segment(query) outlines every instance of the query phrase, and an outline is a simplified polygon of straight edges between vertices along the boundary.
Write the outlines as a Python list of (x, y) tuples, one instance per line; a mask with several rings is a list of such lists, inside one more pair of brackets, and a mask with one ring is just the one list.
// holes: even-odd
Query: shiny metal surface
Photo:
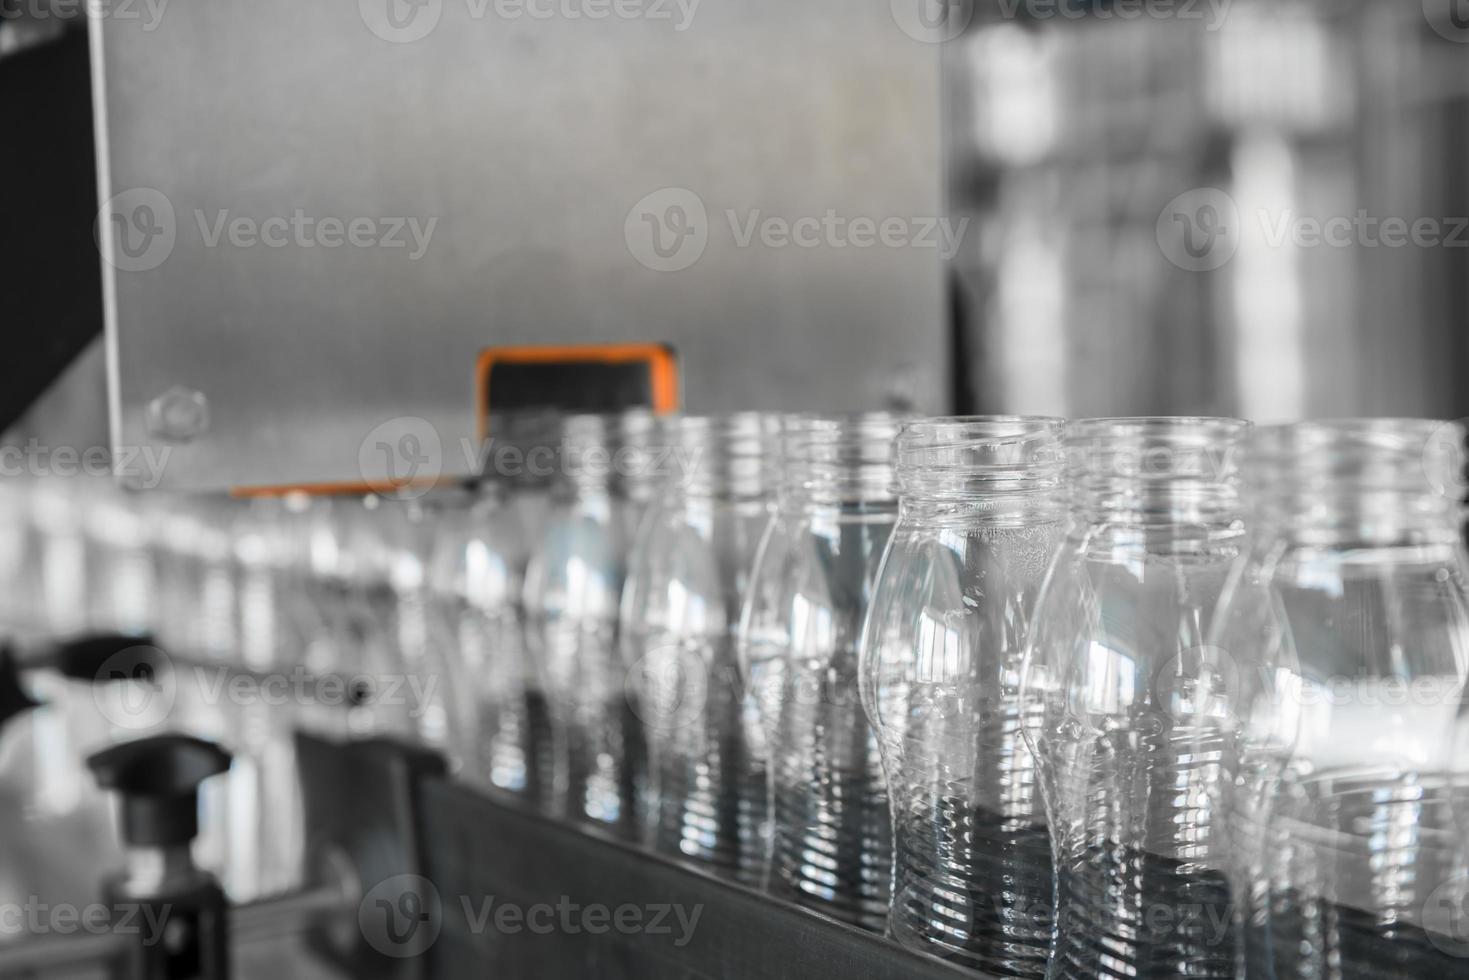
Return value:
[[(947, 300), (935, 219), (943, 213), (939, 46), (910, 36), (888, 2), (752, 0), (520, 3), (503, 0), (363, 0), (359, 3), (224, 2), (168, 5), (157, 19), (102, 19), (93, 24), (115, 444), (171, 448), (165, 485), (264, 484), (376, 478), (370, 431), (395, 416), (420, 417), (436, 429), (445, 473), (468, 468), (459, 439), (472, 435), (474, 353), (489, 344), (671, 341), (682, 354), (686, 405), (693, 410), (838, 409), (909, 403), (925, 411), (947, 408)], [(852, 222), (904, 221), (907, 246), (872, 243)], [(356, 219), (360, 241), (401, 241), (399, 248), (342, 241)]]

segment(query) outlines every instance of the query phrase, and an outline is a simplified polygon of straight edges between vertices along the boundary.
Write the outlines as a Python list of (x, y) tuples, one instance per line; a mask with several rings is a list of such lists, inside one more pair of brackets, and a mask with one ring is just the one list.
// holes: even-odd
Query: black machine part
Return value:
[(118, 791), (122, 797), (122, 836), (129, 847), (166, 847), (188, 844), (198, 834), (198, 790), (203, 780), (228, 770), (232, 757), (217, 745), (187, 735), (163, 735), (119, 745), (93, 755), (87, 761), (100, 787)]
[(229, 973), (228, 904), (215, 877), (194, 866), (190, 846), (198, 831), (198, 792), (204, 780), (229, 770), (231, 755), (213, 743), (189, 736), (173, 734), (150, 737), (105, 749), (86, 760), (100, 787), (121, 794), (121, 835), (129, 851), (129, 871), (105, 889), (116, 918), (142, 912), (144, 920), (163, 924), (160, 930), (129, 935), (112, 967), (115, 980), (227, 980)]
[(11, 720), (40, 705), (30, 694), (21, 676), (24, 671), (48, 668), (68, 679), (101, 683), (155, 676), (164, 660), (150, 636), (113, 633), (93, 633), (36, 646), (10, 641), (0, 647), (0, 731)]
[[(404, 899), (390, 890), (395, 881), (411, 881), (422, 869), (415, 844), (420, 781), (445, 776), (444, 760), (430, 752), (384, 740), (340, 744), (298, 734), (312, 836), (306, 888), (294, 893), (231, 908), (215, 878), (193, 863), (190, 847), (197, 825), (197, 796), (202, 781), (229, 768), (230, 754), (210, 742), (182, 735), (160, 735), (107, 749), (87, 761), (103, 787), (119, 791), (128, 871), (104, 885), (105, 899), (114, 912), (114, 931), (83, 936), (39, 936), (0, 946), (0, 980), (25, 980), (106, 965), (113, 980), (227, 980), (243, 949), (288, 943), (352, 977), (411, 980), (424, 976), (424, 960), (387, 957), (369, 947), (360, 921), (364, 880), (375, 883), (374, 897), (398, 906)], [(55, 658), (31, 656), (25, 666), (56, 668)], [(138, 929), (138, 923), (162, 924), (162, 929)]]
[(0, 730), (10, 720), (39, 705), (29, 694), (21, 681), (18, 664), (14, 652), (9, 646), (0, 647)]
[(119, 633), (93, 633), (73, 637), (56, 644), (44, 652), (44, 664), (53, 668), (63, 676), (75, 680), (103, 683), (120, 680), (137, 680), (140, 674), (151, 676), (166, 665), (166, 659), (151, 636)]

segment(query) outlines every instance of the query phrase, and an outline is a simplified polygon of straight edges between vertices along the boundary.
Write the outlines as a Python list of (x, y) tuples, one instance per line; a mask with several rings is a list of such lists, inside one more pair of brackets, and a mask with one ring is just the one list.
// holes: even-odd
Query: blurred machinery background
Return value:
[[(674, 399), (693, 411), (885, 409), (1061, 415), (1224, 414), (1267, 420), (1350, 415), (1469, 416), (1469, 267), (1469, 17), (1451, 0), (642, 0), (639, 16), (567, 17), (582, 6), (505, 0), (372, 0), (318, 5), (276, 0), (0, 0), (0, 90), (6, 98), (0, 310), (12, 346), (0, 365), (0, 448), (128, 457), (134, 482), (169, 491), (352, 482), (381, 478), (374, 435), (435, 434), (438, 472), (467, 474), (485, 407), (482, 350), (672, 349), (679, 365)], [(112, 854), (95, 792), (79, 776), (61, 784), (73, 822), (9, 863), (46, 898), (83, 893)], [(126, 555), (126, 524), (98, 508), (103, 544)], [(0, 794), (0, 823), (35, 808)], [(438, 819), (482, 820), (469, 804)]]
[[(1460, 416), (1466, 296), (1469, 34), (1449, 3), (1369, 0), (1240, 0), (1163, 5), (1073, 0), (828, 4), (667, 4), (662, 17), (599, 20), (497, 15), (494, 4), (363, 2), (357, 10), (165, 5), (87, 18), (82, 5), (8, 1), (0, 66), (6, 81), (41, 77), (55, 97), (12, 118), (7, 185), (26, 187), (7, 230), (15, 276), (4, 300), (33, 360), (55, 368), (86, 348), (66, 397), (52, 396), (47, 425), (69, 413), (96, 425), (103, 364), (93, 341), (105, 285), (112, 379), (111, 440), (130, 447), (171, 445), (170, 485), (259, 484), (357, 478), (360, 441), (385, 418), (424, 417), (450, 446), (472, 429), (475, 351), (495, 345), (660, 342), (679, 352), (687, 406), (718, 411), (752, 398), (772, 408), (844, 409), (860, 405), (1081, 415), (1218, 412), (1266, 419), (1349, 414)], [(370, 217), (403, 248), (274, 248), (234, 236), (299, 213), (308, 219)], [(90, 208), (90, 173), (76, 158), (87, 112), (80, 35), (89, 23), (102, 210)], [(87, 258), (96, 215), (134, 240), (99, 266)], [(897, 220), (895, 241), (863, 248), (851, 222)], [(64, 269), (29, 244), (38, 233), (70, 248)], [(142, 240), (146, 216), (167, 222), (167, 235)], [(802, 245), (800, 218), (827, 222)]]
[[(1042, 19), (1000, 16), (997, 5), (976, 4), (971, 28), (948, 62), (951, 192), (956, 212), (973, 215), (976, 228), (958, 262), (974, 389), (983, 408), (1077, 416), (1215, 412), (1259, 419), (1361, 415), (1456, 417), (1468, 410), (1457, 379), (1465, 365), (1469, 193), (1464, 182), (1469, 131), (1469, 30), (1452, 19), (1453, 4), (1333, 0), (1179, 4), (1173, 17), (1122, 14), (1129, 5), (1083, 4), (1094, 16), (1063, 17), (1064, 4), (1019, 4), (1051, 12)], [(1203, 254), (1190, 260), (1183, 236), (1192, 231)]]

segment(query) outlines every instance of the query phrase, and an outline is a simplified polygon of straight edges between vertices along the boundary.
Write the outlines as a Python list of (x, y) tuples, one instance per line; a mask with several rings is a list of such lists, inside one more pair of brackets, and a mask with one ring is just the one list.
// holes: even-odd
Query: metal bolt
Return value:
[(210, 413), (208, 401), (205, 395), (199, 391), (176, 385), (153, 399), (147, 407), (147, 426), (150, 433), (159, 438), (176, 443), (188, 442), (206, 433), (210, 424)]

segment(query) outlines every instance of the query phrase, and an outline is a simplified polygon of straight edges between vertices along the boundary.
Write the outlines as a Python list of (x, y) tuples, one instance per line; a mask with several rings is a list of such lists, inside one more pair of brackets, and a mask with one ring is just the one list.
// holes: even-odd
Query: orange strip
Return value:
[[(648, 365), (654, 412), (661, 414), (677, 412), (680, 402), (677, 358), (668, 347), (655, 343), (627, 343), (603, 345), (489, 347), (479, 353), (476, 367), (479, 385), (479, 407), (478, 430), (480, 439), (487, 438), (489, 414), (489, 380), (492, 368), (500, 363), (596, 363), (611, 364), (644, 363)], [(436, 479), (375, 483), (352, 481), (234, 487), (230, 495), (239, 498), (283, 497), (295, 493), (317, 496), (359, 496), (410, 489), (416, 490), (457, 482), (458, 477), (443, 477)]]
[(398, 481), (382, 481), (378, 483), (359, 481), (326, 482), (298, 484), (233, 487), (230, 491), (231, 496), (237, 498), (264, 498), (283, 497), (298, 493), (310, 496), (366, 496), (374, 493), (388, 495), (398, 491), (430, 489), (436, 486), (453, 484), (462, 478), (447, 477)]

